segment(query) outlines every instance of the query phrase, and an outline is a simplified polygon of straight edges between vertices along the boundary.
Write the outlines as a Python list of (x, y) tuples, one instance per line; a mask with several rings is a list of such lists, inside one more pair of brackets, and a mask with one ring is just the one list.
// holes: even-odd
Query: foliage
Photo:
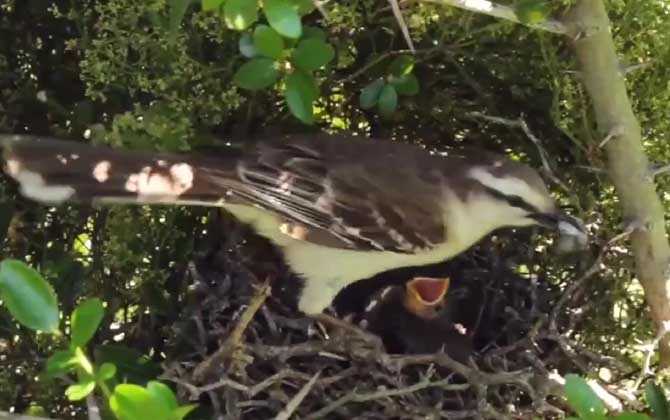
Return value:
[[(327, 19), (308, 0), (242, 1), (117, 0), (84, 2), (25, 0), (0, 3), (0, 132), (28, 132), (109, 144), (120, 147), (166, 151), (199, 150), (222, 141), (245, 139), (279, 132), (348, 131), (361, 135), (417, 143), (437, 152), (468, 145), (502, 152), (540, 167), (537, 149), (521, 131), (478, 118), (475, 113), (512, 119), (523, 116), (550, 156), (550, 163), (569, 191), (555, 190), (560, 201), (586, 220), (597, 241), (605, 241), (620, 232), (621, 216), (613, 189), (601, 172), (604, 158), (587, 99), (575, 70), (569, 43), (525, 27), (426, 2), (403, 3), (403, 15), (418, 52), (410, 54), (386, 0), (351, 0), (326, 3)], [(140, 386), (125, 389), (115, 403), (120, 408), (162, 393), (146, 384), (162, 373), (161, 365), (178, 359), (178, 355), (166, 353), (165, 343), (189, 294), (183, 273), (211, 235), (211, 214), (202, 209), (125, 207), (97, 209), (74, 205), (52, 208), (36, 206), (20, 198), (13, 183), (0, 183), (0, 231), (4, 257), (27, 261), (51, 284), (29, 294), (44, 312), (22, 311), (13, 301), (27, 295), (9, 285), (16, 273), (0, 270), (2, 298), (0, 345), (7, 368), (0, 370), (0, 407), (25, 412), (39, 406), (51, 417), (85, 416), (83, 405), (69, 403), (64, 383), (40, 377), (41, 360), (51, 356), (51, 370), (84, 372), (68, 396), (81, 397), (93, 387), (95, 394), (115, 380)], [(605, 253), (600, 271), (572, 295), (561, 318), (571, 319), (570, 337), (596, 354), (621, 360), (629, 369), (613, 369), (613, 382), (626, 384), (632, 370), (642, 366), (647, 349), (634, 343), (651, 341), (654, 330), (645, 317), (645, 303), (624, 241)], [(626, 76), (645, 135), (645, 148), (656, 165), (670, 162), (667, 67), (670, 59), (670, 24), (667, 1), (637, 2), (614, 0), (607, 2), (623, 67), (632, 67)], [(591, 262), (553, 259), (550, 264), (524, 265), (528, 254), (548, 253), (551, 241), (534, 238), (529, 247), (499, 258), (516, 270), (562, 289), (572, 284), (576, 273)], [(560, 16), (570, 2), (508, 1), (531, 21)], [(670, 176), (657, 178), (665, 205), (670, 207)], [(60, 330), (62, 334), (29, 334), (9, 314), (10, 309), (22, 323), (46, 331)], [(86, 296), (97, 296), (106, 305), (102, 321), (93, 329), (100, 305)], [(655, 414), (664, 404), (651, 402), (661, 394), (647, 394), (646, 399)], [(54, 295), (59, 295), (61, 312), (71, 317), (54, 316)], [(34, 279), (33, 270), (23, 267), (16, 271)], [(587, 369), (595, 367), (579, 358), (576, 364)], [(75, 341), (85, 359), (69, 347)], [(86, 322), (75, 321), (78, 308)], [(556, 367), (569, 372), (573, 365)], [(2, 268), (13, 265), (5, 258)]]
[[(66, 388), (64, 394), (71, 401), (83, 400), (98, 388), (108, 401), (109, 410), (120, 420), (137, 420), (151, 418), (171, 420), (180, 420), (196, 407), (192, 405), (179, 406), (171, 389), (162, 383), (155, 381), (149, 381), (146, 387), (118, 382), (116, 365), (108, 362), (97, 365), (91, 362), (85, 351), (86, 346), (99, 327), (104, 316), (104, 305), (98, 298), (83, 300), (75, 309), (70, 317), (70, 340), (65, 349), (57, 351), (47, 359), (45, 372), (47, 376), (52, 377), (75, 374), (78, 380)], [(12, 302), (6, 306), (18, 322), (30, 329), (58, 332), (55, 325), (51, 325), (54, 312), (58, 311), (55, 295), (49, 284), (34, 270), (18, 260), (4, 260), (2, 264), (0, 289), (6, 302)], [(21, 289), (17, 289), (16, 284), (24, 284)], [(48, 320), (45, 324), (34, 320)], [(32, 318), (25, 316), (32, 313)]]

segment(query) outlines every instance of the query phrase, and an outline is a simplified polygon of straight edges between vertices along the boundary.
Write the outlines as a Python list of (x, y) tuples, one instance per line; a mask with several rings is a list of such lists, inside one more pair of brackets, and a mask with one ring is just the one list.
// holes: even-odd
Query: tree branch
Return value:
[(569, 33), (568, 28), (560, 21), (552, 19), (547, 19), (542, 22), (534, 24), (528, 24), (521, 22), (513, 7), (502, 5), (486, 0), (418, 0), (424, 2), (438, 4), (455, 7), (477, 13), (483, 14), (517, 23), (523, 24), (534, 29), (538, 29), (557, 34), (566, 35)]

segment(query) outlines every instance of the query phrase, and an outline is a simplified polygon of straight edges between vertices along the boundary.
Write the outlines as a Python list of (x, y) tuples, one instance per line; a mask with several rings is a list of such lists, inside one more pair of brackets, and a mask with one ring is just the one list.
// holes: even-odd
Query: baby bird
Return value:
[(461, 325), (452, 322), (447, 300), (450, 278), (415, 277), (403, 285), (389, 286), (372, 296), (360, 325), (381, 337), (388, 353), (422, 354), (438, 352), (442, 349), (455, 360), (465, 364), (473, 351), (473, 341)]

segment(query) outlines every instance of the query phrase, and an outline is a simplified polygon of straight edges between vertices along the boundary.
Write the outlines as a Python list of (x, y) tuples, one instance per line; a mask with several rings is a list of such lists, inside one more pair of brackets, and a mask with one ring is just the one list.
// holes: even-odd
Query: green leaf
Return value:
[(247, 58), (252, 58), (258, 55), (258, 53), (255, 48), (253, 38), (251, 34), (245, 33), (239, 38), (238, 44), (239, 50), (242, 55)]
[(111, 363), (103, 363), (98, 369), (96, 373), (97, 378), (103, 381), (109, 380), (115, 376), (117, 369), (115, 365)]
[(623, 412), (613, 417), (609, 417), (612, 419), (619, 420), (650, 420), (650, 417), (645, 414), (640, 413), (628, 412)]
[(291, 2), (287, 0), (264, 0), (264, 12), (269, 24), (278, 32), (282, 35), (289, 38), (299, 38), (302, 33), (302, 29), (300, 17)]
[(172, 418), (176, 420), (180, 420), (184, 418), (185, 417), (196, 408), (197, 408), (197, 404), (191, 404), (187, 405), (181, 406), (173, 410), (172, 414)]
[(318, 38), (309, 38), (300, 42), (294, 51), (292, 57), (292, 61), (295, 66), (307, 72), (315, 71), (316, 70), (330, 62), (335, 57), (335, 51), (331, 45)]
[(405, 76), (411, 73), (414, 67), (415, 61), (413, 57), (408, 55), (400, 55), (394, 59), (390, 65), (388, 70), (391, 75), (396, 77), (400, 77)]
[(543, 0), (519, 0), (515, 6), (515, 13), (521, 22), (527, 24), (535, 24), (543, 22), (549, 14), (549, 8), (547, 2)]
[(8, 310), (19, 323), (31, 329), (49, 332), (56, 332), (59, 324), (59, 314), (56, 294), (51, 286), (42, 277), (37, 271), (18, 260), (6, 259), (0, 265), (0, 294)]
[(202, 3), (202, 10), (205, 11), (215, 10), (218, 11), (220, 10), (223, 3), (223, 0), (202, 0), (201, 5)]
[(647, 402), (653, 413), (655, 418), (660, 419), (670, 419), (670, 406), (662, 388), (654, 382), (648, 381), (645, 387), (645, 394)]
[(396, 91), (394, 87), (390, 84), (386, 84), (381, 90), (379, 97), (377, 106), (379, 112), (382, 116), (387, 117), (393, 114), (397, 107), (398, 100), (398, 96)]
[(80, 400), (84, 398), (94, 390), (96, 384), (93, 378), (88, 378), (83, 380), (78, 383), (71, 385), (65, 390), (65, 394), (70, 401), (76, 401)]
[(226, 0), (224, 7), (224, 21), (229, 28), (241, 31), (251, 26), (258, 18), (258, 4), (256, 0)]
[(404, 76), (398, 77), (391, 76), (389, 81), (395, 88), (398, 94), (406, 96), (412, 96), (418, 94), (419, 90), (419, 82), (414, 74), (410, 73), (410, 74)]
[(234, 76), (233, 80), (235, 84), (241, 88), (249, 90), (259, 90), (273, 85), (277, 80), (279, 76), (279, 73), (275, 65), (275, 61), (269, 58), (255, 58), (240, 67)]
[(322, 29), (317, 27), (311, 26), (304, 26), (303, 29), (303, 38), (306, 39), (314, 38), (319, 39), (323, 41), (325, 41), (327, 38), (326, 32)]
[(360, 96), (359, 101), (361, 108), (366, 109), (370, 109), (374, 107), (378, 102), (380, 93), (385, 84), (382, 79), (377, 79), (372, 82), (362, 89)]
[(284, 49), (284, 43), (280, 35), (272, 28), (266, 25), (257, 25), (254, 31), (253, 38), (253, 43), (256, 51), (257, 51), (261, 54), (274, 59), (279, 59), (281, 56)]
[(176, 36), (178, 32), (183, 18), (187, 10), (189, 5), (191, 4), (191, 0), (170, 0), (169, 3), (170, 7), (169, 16), (169, 30), (171, 37)]
[(163, 406), (172, 411), (178, 407), (178, 402), (172, 390), (166, 385), (160, 382), (156, 381), (150, 381), (147, 385), (146, 390), (153, 396), (155, 400), (160, 401)]
[(63, 351), (58, 351), (49, 357), (46, 364), (46, 374), (51, 377), (62, 375), (71, 371), (78, 365), (78, 360), (73, 350), (61, 350)]
[(565, 390), (566, 396), (570, 405), (582, 420), (604, 420), (606, 417), (606, 409), (603, 403), (583, 378), (573, 374), (568, 374), (566, 378)]
[(296, 70), (286, 78), (285, 97), (288, 106), (292, 114), (297, 118), (303, 122), (310, 125), (314, 123), (313, 108), (313, 103), (318, 96), (318, 92), (314, 78), (310, 75), (298, 70)]
[(314, 1), (312, 0), (290, 0), (290, 2), (299, 15), (303, 16), (312, 12), (315, 8)]
[(162, 400), (158, 399), (146, 389), (138, 385), (130, 384), (121, 384), (116, 386), (112, 395), (109, 400), (109, 404), (112, 411), (120, 420), (161, 419), (169, 419), (171, 410), (166, 407)]
[(104, 309), (102, 301), (97, 298), (92, 298), (84, 301), (76, 307), (71, 316), (71, 341), (74, 346), (84, 347), (95, 333), (104, 315)]
[(97, 364), (112, 363), (117, 367), (117, 376), (119, 380), (125, 382), (144, 383), (157, 376), (162, 372), (161, 366), (152, 361), (148, 356), (144, 355), (136, 350), (119, 344), (108, 344), (104, 345), (96, 346), (94, 352), (95, 360)]

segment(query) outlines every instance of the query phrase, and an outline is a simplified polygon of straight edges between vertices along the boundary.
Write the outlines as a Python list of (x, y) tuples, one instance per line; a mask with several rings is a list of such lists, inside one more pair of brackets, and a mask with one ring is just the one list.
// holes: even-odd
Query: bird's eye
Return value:
[(506, 195), (505, 198), (506, 200), (511, 206), (520, 208), (532, 213), (536, 212), (538, 210), (534, 206), (525, 201), (524, 199), (519, 196), (515, 195)]

